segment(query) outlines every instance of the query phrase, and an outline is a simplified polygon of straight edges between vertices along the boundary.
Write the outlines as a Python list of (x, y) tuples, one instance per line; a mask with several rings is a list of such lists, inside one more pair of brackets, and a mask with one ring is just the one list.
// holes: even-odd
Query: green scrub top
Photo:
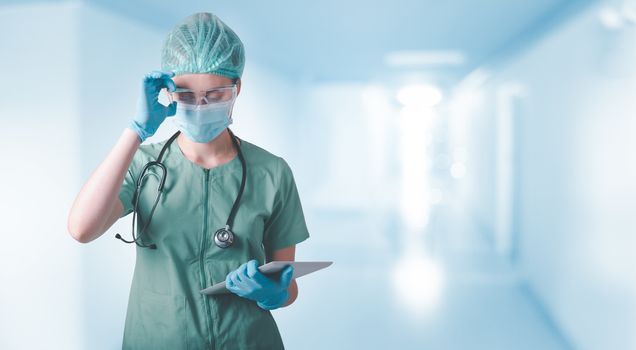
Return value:
[[(123, 338), (123, 349), (284, 349), (279, 331), (270, 311), (262, 309), (254, 302), (231, 293), (206, 297), (199, 291), (224, 280), (227, 274), (253, 258), (264, 264), (266, 251), (271, 252), (300, 243), (309, 237), (296, 185), (290, 168), (284, 159), (241, 139), (240, 146), (247, 164), (247, 177), (244, 192), (232, 227), (235, 237), (233, 245), (225, 249), (217, 247), (214, 242), (214, 232), (224, 226), (239, 189), (242, 173), (240, 160), (237, 155), (229, 162), (207, 169), (192, 162), (184, 156), (175, 139), (164, 154), (163, 162), (167, 170), (164, 190), (146, 232), (139, 240), (145, 244), (156, 243), (156, 250), (136, 246), (136, 262), (130, 291)], [(136, 181), (145, 164), (156, 159), (167, 140), (157, 143), (141, 145), (134, 155), (118, 196), (125, 207), (122, 217), (133, 211), (133, 197)], [(145, 223), (156, 198), (160, 169), (155, 165), (148, 171), (158, 176), (145, 176), (139, 198), (137, 216), (137, 235)]]

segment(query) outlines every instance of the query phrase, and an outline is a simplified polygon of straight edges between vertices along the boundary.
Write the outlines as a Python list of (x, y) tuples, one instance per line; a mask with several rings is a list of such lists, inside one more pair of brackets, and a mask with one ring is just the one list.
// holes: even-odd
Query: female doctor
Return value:
[[(283, 349), (283, 342), (270, 310), (290, 305), (296, 298), (298, 292), (291, 265), (276, 276), (265, 276), (256, 268), (263, 263), (276, 260), (291, 261), (295, 259), (295, 246), (309, 237), (295, 183), (289, 166), (283, 159), (236, 136), (227, 128), (232, 122), (232, 106), (241, 89), (241, 77), (245, 61), (243, 44), (235, 33), (212, 13), (197, 13), (186, 18), (169, 33), (162, 50), (162, 70), (149, 73), (143, 78), (136, 114), (112, 150), (87, 181), (76, 198), (69, 215), (68, 230), (77, 241), (87, 243), (101, 236), (120, 218), (133, 212), (133, 236), (116, 234), (117, 238), (136, 245), (136, 261), (127, 310), (123, 340), (123, 349)], [(142, 145), (169, 116), (180, 129), (169, 140)], [(202, 289), (223, 281), (230, 293), (209, 296), (199, 293)], [(157, 102), (162, 91), (170, 95), (171, 104)]]

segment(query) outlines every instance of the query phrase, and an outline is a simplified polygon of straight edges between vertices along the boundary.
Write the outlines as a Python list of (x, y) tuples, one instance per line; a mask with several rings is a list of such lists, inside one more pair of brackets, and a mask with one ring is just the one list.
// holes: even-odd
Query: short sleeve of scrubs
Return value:
[(119, 193), (119, 199), (123, 205), (124, 209), (120, 217), (125, 217), (133, 211), (133, 197), (135, 188), (136, 176), (136, 164), (138, 156), (141, 151), (137, 150), (126, 173), (122, 184)]
[(279, 157), (277, 167), (279, 180), (273, 206), (271, 215), (265, 224), (264, 239), (263, 243), (269, 254), (277, 250), (292, 246), (303, 241), (309, 237), (309, 233), (306, 224), (299, 196), (293, 175), (289, 166), (285, 160)]

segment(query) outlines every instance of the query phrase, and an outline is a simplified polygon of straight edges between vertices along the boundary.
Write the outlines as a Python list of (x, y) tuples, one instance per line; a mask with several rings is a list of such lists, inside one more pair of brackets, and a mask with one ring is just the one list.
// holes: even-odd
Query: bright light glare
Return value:
[(464, 177), (466, 173), (466, 168), (464, 164), (460, 162), (453, 163), (450, 169), (451, 176), (456, 179), (460, 179)]
[(401, 212), (407, 229), (411, 231), (423, 230), (428, 223), (430, 207), (429, 196), (430, 161), (427, 150), (427, 145), (430, 141), (431, 120), (433, 119), (433, 113), (428, 109), (420, 109), (413, 107), (403, 107), (399, 117), (401, 152)]
[(440, 204), (443, 199), (443, 192), (439, 189), (435, 188), (430, 190), (430, 198), (431, 196), (430, 202), (433, 204)]
[(443, 97), (441, 91), (436, 87), (429, 85), (419, 84), (421, 85), (412, 85), (401, 88), (398, 92), (396, 97), (399, 102), (405, 106), (426, 107), (432, 107), (440, 103)]
[(387, 54), (384, 59), (386, 64), (390, 66), (400, 67), (405, 66), (421, 66), (444, 65), (459, 65), (464, 63), (466, 59), (462, 52), (452, 50), (448, 51), (425, 50), (421, 51), (398, 51)]
[(599, 17), (602, 24), (611, 29), (615, 29), (620, 28), (623, 24), (623, 20), (620, 13), (616, 9), (609, 7), (605, 7), (599, 11)]
[(431, 308), (438, 303), (444, 284), (444, 275), (443, 271), (439, 265), (433, 261), (421, 255), (411, 254), (398, 261), (394, 268), (393, 275), (393, 283), (398, 301), (410, 310), (419, 310)]

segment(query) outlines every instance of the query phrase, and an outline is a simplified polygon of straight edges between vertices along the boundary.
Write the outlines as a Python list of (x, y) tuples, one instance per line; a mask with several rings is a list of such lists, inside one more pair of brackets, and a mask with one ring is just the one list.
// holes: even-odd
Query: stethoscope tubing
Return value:
[[(136, 182), (134, 197), (134, 201), (132, 227), (132, 241), (125, 240), (120, 234), (116, 234), (116, 238), (121, 240), (126, 243), (134, 243), (138, 246), (144, 248), (156, 249), (156, 243), (145, 244), (139, 241), (149, 225), (164, 188), (168, 172), (165, 166), (161, 161), (166, 150), (181, 132), (177, 131), (166, 143), (161, 150), (157, 160), (148, 162), (144, 167)], [(232, 226), (242, 198), (246, 182), (247, 174), (247, 169), (246, 162), (236, 137), (228, 127), (228, 131), (231, 137), (233, 145), (237, 150), (238, 156), (241, 163), (242, 171), (241, 183), (236, 197), (225, 225), (224, 227), (217, 230), (214, 235), (215, 244), (220, 248), (226, 248), (232, 245), (234, 241), (234, 234), (232, 231)], [(148, 171), (153, 166), (159, 166), (161, 173), (159, 180), (158, 193), (148, 218), (137, 238), (135, 234), (135, 229), (136, 215), (138, 211), (138, 203), (144, 178), (149, 175), (158, 176), (158, 175)]]

